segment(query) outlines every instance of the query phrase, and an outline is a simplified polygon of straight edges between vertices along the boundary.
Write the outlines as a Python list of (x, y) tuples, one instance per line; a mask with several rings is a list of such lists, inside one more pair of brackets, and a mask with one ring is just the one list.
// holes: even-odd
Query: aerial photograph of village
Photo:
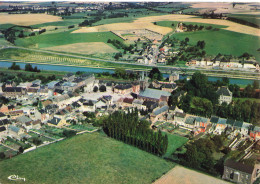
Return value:
[(212, 184), (260, 184), (260, 6), (260, 2), (221, 2), (117, 1), (47, 1), (2, 1), (0, 3), (0, 184), (26, 183), (31, 184)]

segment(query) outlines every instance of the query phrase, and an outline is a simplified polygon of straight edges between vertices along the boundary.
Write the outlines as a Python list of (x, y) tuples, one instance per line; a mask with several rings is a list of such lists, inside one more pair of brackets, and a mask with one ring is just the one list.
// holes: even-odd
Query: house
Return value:
[(249, 136), (249, 131), (252, 125), (252, 124), (244, 122), (243, 122), (240, 133), (244, 136)]
[(250, 137), (254, 139), (255, 140), (259, 140), (260, 138), (260, 127), (259, 126), (255, 126), (250, 132)]
[(24, 116), (21, 116), (17, 118), (16, 119), (17, 123), (21, 124), (22, 125), (26, 124), (27, 123), (31, 123), (32, 121), (32, 119), (27, 116), (23, 115)]
[(166, 91), (170, 93), (172, 93), (172, 91), (176, 90), (177, 86), (175, 83), (169, 83), (167, 84), (162, 84), (161, 89), (162, 91)]
[(232, 102), (232, 92), (227, 88), (229, 87), (220, 87), (217, 91), (216, 93), (219, 95), (219, 104), (223, 104), (221, 103), (226, 102), (228, 104)]
[(236, 162), (232, 160), (228, 159), (224, 164), (224, 170), (223, 174), (222, 179), (228, 180), (235, 183), (242, 184), (251, 184), (259, 177), (260, 173), (260, 164), (248, 165), (241, 162)]
[(3, 113), (8, 113), (9, 111), (8, 106), (4, 104), (0, 105), (0, 112)]
[(153, 112), (150, 116), (150, 118), (153, 123), (157, 121), (158, 121), (163, 118), (163, 117), (168, 111), (169, 110), (169, 106), (167, 105), (166, 105), (162, 107), (157, 107), (157, 108), (153, 110)]
[(95, 103), (91, 100), (90, 100), (83, 102), (83, 104), (81, 108), (81, 111), (95, 112), (96, 108), (96, 107)]
[(175, 81), (179, 80), (179, 74), (178, 73), (174, 73), (170, 75), (169, 78), (169, 82), (173, 83)]
[(205, 132), (207, 127), (208, 127), (209, 123), (209, 120), (206, 118), (200, 117), (196, 117), (195, 120), (195, 124), (196, 130), (194, 130), (194, 134), (196, 135), (200, 133)]
[(0, 83), (0, 94), (3, 92), (4, 84), (5, 83)]
[(6, 87), (3, 92), (4, 92), (4, 96), (9, 97), (14, 97), (21, 96), (26, 94), (26, 89), (24, 89), (20, 87)]
[(3, 120), (7, 118), (7, 115), (1, 112), (0, 113), (0, 120)]
[(235, 122), (235, 120), (229, 119), (228, 118), (226, 122), (227, 126), (227, 127), (232, 128), (232, 130)]
[(11, 135), (16, 136), (14, 137), (20, 136), (20, 135), (25, 133), (25, 130), (22, 128), (16, 126), (10, 125), (8, 127), (8, 134)]
[(140, 99), (144, 101), (152, 101), (157, 102), (164, 101), (168, 101), (169, 97), (172, 94), (166, 91), (159, 90), (148, 88), (144, 89), (146, 90), (140, 92), (138, 96), (138, 99)]
[(128, 107), (132, 107), (132, 104), (134, 100), (133, 98), (124, 98), (122, 101), (121, 105), (123, 106), (121, 107), (127, 108)]
[(132, 103), (132, 105), (133, 107), (138, 109), (139, 110), (143, 110), (141, 109), (146, 110), (147, 108), (144, 104), (143, 106), (143, 101), (138, 99), (134, 99)]
[(214, 134), (221, 134), (225, 130), (227, 126), (226, 122), (227, 120), (222, 118), (218, 118), (218, 121), (217, 121), (215, 129)]
[(35, 129), (40, 129), (41, 127), (41, 121), (39, 120), (35, 120), (37, 121), (33, 121), (32, 124), (32, 128)]
[(133, 89), (131, 84), (127, 84), (125, 85), (116, 85), (114, 88), (114, 93), (117, 93), (125, 95), (123, 94), (129, 94), (134, 91), (133, 90)]
[(196, 117), (190, 116), (188, 117), (187, 117), (184, 123), (184, 127), (186, 127), (190, 130), (194, 129), (195, 127), (195, 123)]
[(75, 77), (75, 74), (71, 73), (68, 73), (63, 76), (63, 80), (69, 81), (73, 81)]
[(55, 118), (53, 118), (46, 123), (50, 126), (52, 126), (61, 127), (67, 125), (68, 125), (65, 120), (66, 119), (62, 119), (54, 117)]
[(18, 117), (23, 115), (23, 110), (17, 110), (13, 111), (9, 111), (9, 114), (12, 119), (16, 119)]
[(175, 125), (177, 125), (184, 126), (185, 122), (186, 114), (184, 113), (176, 112), (174, 118)]
[(153, 101), (144, 101), (142, 105), (145, 106), (148, 111), (148, 112), (152, 112), (157, 106), (158, 108), (158, 103)]
[(8, 134), (7, 135), (7, 131), (6, 127), (2, 126), (2, 128), (0, 125), (0, 141), (1, 143), (1, 139), (6, 138)]

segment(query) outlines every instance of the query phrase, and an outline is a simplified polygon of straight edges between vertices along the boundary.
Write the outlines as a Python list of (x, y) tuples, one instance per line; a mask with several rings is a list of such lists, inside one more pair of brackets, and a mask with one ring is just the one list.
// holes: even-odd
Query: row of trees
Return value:
[(237, 100), (227, 105), (225, 102), (218, 106), (216, 110), (216, 115), (225, 118), (227, 118), (241, 121), (250, 122), (256, 125), (260, 120), (260, 113), (259, 115), (260, 109), (260, 104), (249, 100), (243, 101)]
[(25, 67), (25, 71), (36, 72), (40, 72), (40, 71), (37, 67), (36, 65), (34, 68), (33, 68), (31, 64), (26, 64)]
[(126, 143), (134, 146), (151, 153), (157, 155), (161, 156), (165, 154), (167, 150), (168, 144), (168, 138), (166, 134), (162, 135), (161, 131), (155, 132), (149, 128), (149, 123), (145, 120), (139, 120), (138, 115), (138, 110), (137, 109), (127, 112), (117, 111), (107, 117), (103, 119), (103, 130), (108, 136)]

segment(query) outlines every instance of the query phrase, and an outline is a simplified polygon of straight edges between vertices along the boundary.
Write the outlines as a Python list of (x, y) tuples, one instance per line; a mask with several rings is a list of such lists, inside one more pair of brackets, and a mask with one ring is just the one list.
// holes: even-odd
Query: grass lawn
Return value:
[(114, 39), (122, 41), (124, 40), (110, 32), (104, 32), (84, 33), (71, 33), (71, 31), (65, 31), (67, 32), (62, 32), (50, 34), (43, 34), (27, 38), (17, 39), (15, 43), (18, 46), (28, 47), (38, 45), (38, 48), (42, 48), (49, 47), (58, 46), (68, 44), (78, 43), (91, 42), (104, 42), (106, 43), (108, 39)]
[(20, 177), (26, 178), (26, 182), (31, 183), (92, 183), (96, 184), (101, 183), (150, 183), (171, 169), (175, 164), (166, 161), (158, 157), (133, 147), (107, 137), (98, 133), (91, 134), (84, 134), (73, 137), (69, 139), (43, 147), (31, 152), (15, 157), (10, 160), (5, 160), (0, 163), (0, 183), (12, 183), (6, 178), (14, 173)]
[(66, 26), (77, 25), (85, 20), (86, 19), (79, 18), (77, 19), (63, 19), (62, 21), (52, 22), (44, 23), (31, 26), (34, 28), (40, 28), (50, 26)]
[(164, 132), (167, 134), (168, 138), (168, 146), (166, 154), (163, 156), (167, 157), (169, 156), (174, 152), (175, 152), (176, 149), (184, 145), (188, 140), (189, 139), (181, 136), (180, 136)]
[[(173, 28), (174, 27), (172, 25), (173, 23), (175, 28), (179, 22), (180, 21), (160, 21), (156, 23), (158, 24), (156, 25), (167, 27)], [(201, 25), (205, 27), (208, 26), (212, 26), (214, 28), (225, 28), (226, 26), (211, 24), (202, 23), (192, 22), (185, 22), (183, 23), (187, 25), (191, 24), (201, 26)]]

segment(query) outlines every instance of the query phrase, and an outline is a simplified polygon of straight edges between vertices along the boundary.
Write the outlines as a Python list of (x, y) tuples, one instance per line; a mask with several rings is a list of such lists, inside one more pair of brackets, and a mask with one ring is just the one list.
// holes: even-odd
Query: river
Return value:
[[(57, 65), (39, 64), (31, 64), (34, 68), (36, 65), (38, 69), (43, 70), (59, 71), (74, 72), (81, 71), (89, 73), (100, 73), (107, 72), (112, 73), (114, 72), (113, 69), (92, 68), (86, 67), (67, 66)], [(253, 80), (245, 79), (243, 79), (229, 78), (229, 83), (232, 84), (245, 85), (254, 83), (253, 82)], [(1, 61), (0, 62), (0, 67), (4, 67), (6, 68), (10, 67), (12, 63), (11, 62)], [(213, 77), (209, 76), (208, 79), (210, 81), (215, 81), (223, 79), (220, 77)], [(20, 65), (20, 67), (24, 69), (26, 64), (27, 63), (20, 63), (18, 62), (15, 64)], [(187, 75), (180, 74), (180, 79), (183, 79), (187, 77)], [(164, 77), (168, 77), (170, 75), (166, 74), (163, 74)]]

